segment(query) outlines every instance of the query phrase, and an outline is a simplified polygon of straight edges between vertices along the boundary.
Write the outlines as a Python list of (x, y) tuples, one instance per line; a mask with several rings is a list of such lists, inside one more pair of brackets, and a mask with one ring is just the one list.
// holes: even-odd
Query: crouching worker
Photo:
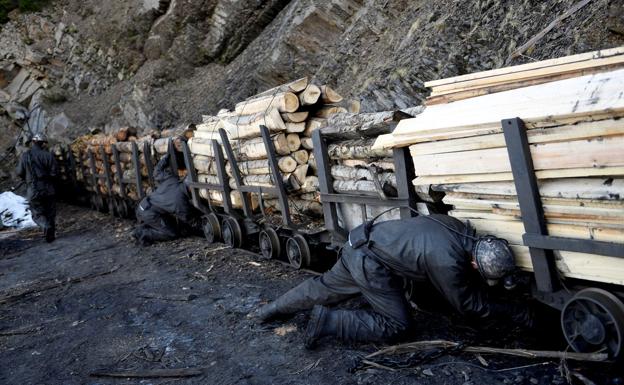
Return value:
[(44, 236), (47, 242), (53, 242), (55, 239), (55, 222), (56, 214), (55, 185), (58, 174), (58, 167), (55, 158), (45, 147), (48, 141), (44, 134), (35, 134), (31, 140), (31, 148), (21, 155), (17, 166), (16, 173), (20, 178), (26, 181), (27, 187), (27, 197), (34, 222), (43, 230)]
[(157, 184), (156, 190), (142, 200), (136, 208), (136, 216), (139, 224), (131, 234), (141, 245), (148, 245), (155, 242), (172, 240), (188, 234), (200, 222), (200, 213), (191, 203), (189, 189), (185, 182), (180, 180), (169, 168), (169, 155), (165, 155), (157, 164), (154, 171), (154, 178)]
[[(305, 347), (312, 348), (320, 337), (334, 336), (344, 341), (389, 341), (403, 336), (412, 326), (409, 311), (402, 284), (404, 278), (416, 280), (428, 280), (457, 311), (463, 315), (477, 318), (493, 316), (505, 317), (525, 326), (531, 326), (532, 317), (527, 307), (517, 305), (499, 304), (489, 299), (484, 287), (484, 280), (491, 285), (504, 278), (515, 270), (514, 258), (505, 240), (490, 236), (477, 238), (473, 229), (455, 218), (443, 215), (433, 215), (381, 222), (374, 225), (374, 220), (352, 230), (337, 262), (332, 269), (320, 276), (306, 280), (274, 301), (252, 312), (250, 316), (264, 322), (300, 311), (313, 308), (305, 336)], [(372, 307), (372, 311), (364, 310), (334, 310), (325, 306), (339, 303), (357, 295), (362, 295)]]

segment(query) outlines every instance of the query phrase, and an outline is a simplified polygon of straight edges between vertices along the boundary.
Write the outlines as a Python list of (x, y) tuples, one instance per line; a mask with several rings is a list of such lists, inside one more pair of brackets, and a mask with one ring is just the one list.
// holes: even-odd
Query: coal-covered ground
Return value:
[[(308, 314), (300, 314), (288, 321), (259, 325), (246, 317), (249, 312), (310, 276), (277, 261), (267, 261), (248, 251), (227, 249), (220, 245), (207, 245), (202, 238), (191, 238), (144, 247), (135, 246), (129, 234), (134, 223), (76, 207), (61, 205), (59, 217), (59, 238), (52, 244), (45, 243), (36, 230), (0, 234), (0, 384), (381, 384), (564, 384), (560, 362), (485, 355), (481, 358), (468, 354), (446, 354), (415, 366), (398, 370), (364, 367), (354, 371), (358, 358), (379, 349), (382, 345), (364, 344), (347, 345), (325, 339), (315, 351), (306, 350), (302, 343)], [(413, 340), (443, 339), (497, 347), (541, 349), (566, 349), (556, 328), (530, 332), (499, 323), (468, 324), (455, 314), (428, 310), (414, 310), (417, 328)], [(112, 378), (92, 376), (95, 371), (151, 370), (165, 368), (198, 368), (202, 375), (186, 378)], [(583, 366), (568, 360), (566, 367), (572, 372), (578, 371), (597, 383), (618, 383), (615, 365)], [(362, 301), (354, 300), (345, 306), (363, 306)], [(398, 362), (384, 362), (391, 366)]]

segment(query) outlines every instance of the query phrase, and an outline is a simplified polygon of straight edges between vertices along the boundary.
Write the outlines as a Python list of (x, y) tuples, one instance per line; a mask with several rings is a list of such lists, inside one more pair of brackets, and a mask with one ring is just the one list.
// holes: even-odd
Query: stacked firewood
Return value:
[[(275, 182), (268, 163), (268, 155), (261, 135), (260, 126), (265, 125), (270, 133), (280, 174), (288, 194), (290, 208), (293, 213), (311, 217), (321, 217), (322, 213), (318, 191), (318, 181), (312, 146), (312, 133), (327, 124), (327, 118), (337, 113), (348, 112), (342, 97), (329, 86), (314, 84), (305, 77), (255, 95), (237, 104), (232, 111), (222, 110), (217, 116), (205, 118), (204, 124), (198, 126), (196, 135), (190, 142), (191, 150), (200, 180), (204, 180), (208, 183), (218, 183), (213, 158), (212, 139), (221, 140), (217, 131), (223, 127), (232, 146), (244, 186), (274, 187)], [(274, 211), (280, 211), (277, 198), (268, 196), (263, 198), (264, 206)], [(237, 189), (233, 176), (232, 163), (228, 162), (226, 169), (231, 189)], [(209, 193), (212, 200), (218, 202), (220, 198), (219, 193), (206, 191), (202, 193), (205, 199)], [(240, 195), (233, 191), (232, 200), (235, 204), (240, 201)], [(252, 204), (257, 206), (260, 197), (252, 196)], [(354, 112), (360, 107), (351, 103), (350, 107)]]
[(63, 151), (63, 147), (59, 145), (54, 145), (50, 150), (54, 156), (56, 160), (58, 167), (58, 173), (61, 183), (67, 183), (70, 179), (69, 175), (69, 171), (67, 168), (68, 161), (67, 160), (67, 154)]
[[(624, 87), (624, 51), (620, 48), (478, 73), (434, 82), (435, 98), (420, 116), (400, 122), (393, 134), (379, 137), (376, 149), (409, 145), (417, 177), (413, 182), (421, 194), (428, 192), (442, 194), (443, 202), (454, 207), (449, 214), (471, 222), (480, 233), (496, 235), (509, 240), (519, 266), (528, 270), (532, 268), (529, 252), (523, 241), (524, 226), (507, 147), (521, 144), (507, 142), (500, 120), (519, 117), (523, 120), (529, 149), (542, 203), (548, 233), (554, 236), (624, 243), (624, 150), (624, 96), (621, 91)], [(555, 251), (560, 272), (565, 276), (624, 285), (624, 262), (615, 258), (564, 251)]]
[[(90, 177), (92, 173), (89, 153), (93, 154), (96, 174), (105, 175), (108, 169), (112, 183), (112, 191), (109, 191), (107, 180), (103, 178), (96, 179), (98, 193), (121, 196), (122, 183), (119, 177), (121, 173), (123, 179), (135, 181), (137, 171), (141, 176), (142, 189), (148, 193), (152, 190), (148, 180), (148, 174), (145, 157), (143, 153), (145, 148), (144, 144), (148, 143), (149, 156), (153, 156), (153, 143), (158, 134), (154, 132), (137, 138), (137, 129), (130, 127), (125, 127), (112, 134), (100, 134), (82, 136), (75, 140), (70, 147), (77, 164), (76, 179), (83, 184), (88, 191), (94, 191)], [(126, 195), (131, 199), (138, 200), (139, 196), (136, 183), (125, 183)], [(132, 158), (133, 144), (137, 144), (139, 165), (139, 171), (135, 169)], [(118, 171), (113, 152), (113, 148), (117, 149), (120, 162)]]

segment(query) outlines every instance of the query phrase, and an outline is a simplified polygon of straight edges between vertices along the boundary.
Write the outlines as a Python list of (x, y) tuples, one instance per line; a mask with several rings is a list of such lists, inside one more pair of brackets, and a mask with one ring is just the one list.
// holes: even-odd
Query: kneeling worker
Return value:
[(167, 153), (157, 164), (154, 171), (154, 178), (158, 185), (155, 191), (141, 201), (136, 209), (136, 216), (139, 223), (131, 235), (145, 246), (154, 242), (171, 240), (183, 235), (185, 230), (196, 225), (200, 218), (200, 212), (190, 203), (190, 192), (185, 182), (180, 180), (169, 168), (169, 156)]
[[(489, 236), (476, 238), (474, 229), (454, 218), (442, 214), (382, 222), (373, 226), (374, 220), (352, 230), (337, 262), (332, 269), (320, 276), (306, 280), (277, 299), (249, 315), (263, 322), (308, 309), (313, 308), (306, 332), (305, 347), (312, 348), (321, 336), (335, 336), (344, 341), (385, 341), (395, 339), (405, 334), (412, 325), (402, 283), (403, 279), (428, 280), (457, 311), (466, 316), (479, 318), (492, 316), (505, 317), (529, 327), (532, 321), (528, 307), (496, 303), (489, 299), (481, 280), (485, 280), (491, 285), (515, 271), (514, 258), (505, 240)], [(361, 294), (368, 302), (373, 310), (334, 310), (324, 306), (335, 304)]]
[(48, 140), (44, 134), (39, 133), (34, 135), (31, 140), (31, 148), (20, 156), (16, 171), (17, 176), (26, 181), (27, 187), (27, 197), (34, 222), (43, 230), (46, 241), (51, 242), (55, 240), (55, 220), (56, 214), (55, 185), (58, 174), (58, 168), (57, 163), (52, 153), (45, 149)]

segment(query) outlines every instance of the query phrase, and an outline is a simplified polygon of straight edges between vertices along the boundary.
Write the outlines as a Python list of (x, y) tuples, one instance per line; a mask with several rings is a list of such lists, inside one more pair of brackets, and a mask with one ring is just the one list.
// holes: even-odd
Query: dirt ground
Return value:
[[(80, 208), (61, 205), (59, 239), (51, 244), (46, 244), (35, 230), (0, 234), (0, 384), (364, 384), (565, 384), (559, 362), (464, 354), (447, 354), (413, 366), (414, 357), (403, 357), (383, 365), (410, 367), (391, 371), (384, 369), (358, 366), (359, 358), (380, 348), (371, 344), (346, 345), (324, 339), (316, 350), (307, 351), (302, 344), (307, 314), (301, 314), (288, 321), (259, 325), (245, 317), (250, 311), (310, 276), (277, 261), (266, 261), (248, 251), (226, 249), (221, 245), (207, 245), (202, 238), (191, 238), (141, 248), (134, 245), (129, 235), (133, 223)], [(565, 349), (560, 338), (543, 338), (544, 335), (559, 335), (557, 329), (545, 329), (537, 334), (494, 323), (475, 328), (452, 315), (424, 310), (415, 310), (418, 327), (413, 340), (444, 339), (482, 345), (539, 349)], [(113, 378), (94, 376), (97, 371), (113, 371), (194, 367), (200, 375), (184, 378)], [(581, 373), (597, 383), (622, 384), (615, 365), (583, 366), (567, 361), (567, 369)], [(363, 306), (356, 299), (345, 306)]]

